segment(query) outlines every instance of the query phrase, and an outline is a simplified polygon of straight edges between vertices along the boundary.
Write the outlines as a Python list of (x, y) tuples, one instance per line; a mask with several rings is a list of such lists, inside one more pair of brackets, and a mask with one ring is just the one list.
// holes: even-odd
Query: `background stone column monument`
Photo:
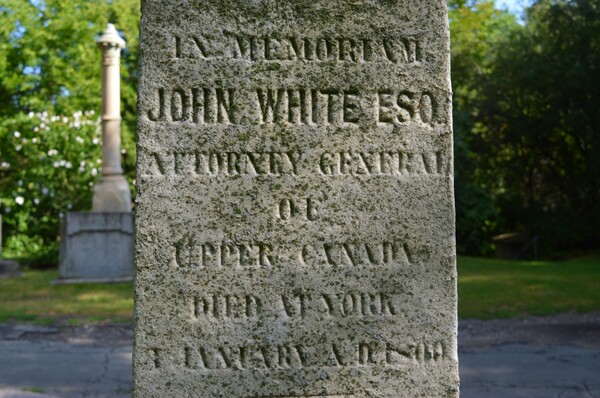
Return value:
[(120, 132), (120, 124), (121, 120), (120, 109), (120, 52), (125, 46), (125, 42), (118, 34), (114, 25), (109, 23), (104, 33), (95, 41), (102, 52), (102, 127), (103, 145), (102, 176), (95, 186), (93, 200), (93, 212), (131, 212), (131, 195), (129, 186), (122, 174), (120, 143), (121, 139)]
[(133, 220), (131, 210), (131, 195), (129, 185), (122, 174), (120, 144), (120, 52), (125, 46), (125, 42), (119, 35), (114, 25), (109, 23), (104, 33), (95, 41), (102, 51), (102, 119), (103, 153), (102, 174), (94, 189), (92, 212), (69, 212), (61, 221), (61, 239), (59, 277), (57, 283), (80, 282), (111, 282), (132, 280), (133, 274)]

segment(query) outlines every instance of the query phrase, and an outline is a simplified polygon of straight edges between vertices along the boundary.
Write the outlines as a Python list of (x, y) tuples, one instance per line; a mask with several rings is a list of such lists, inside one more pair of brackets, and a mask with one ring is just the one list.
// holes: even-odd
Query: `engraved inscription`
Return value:
[(330, 176), (341, 175), (393, 175), (398, 176), (416, 174), (446, 174), (447, 170), (447, 160), (442, 152), (423, 152), (419, 153), (399, 151), (388, 151), (386, 152), (347, 152), (325, 153), (322, 154), (319, 161), (319, 170), (321, 174)]
[(269, 125), (357, 126), (361, 121), (370, 121), (385, 125), (407, 125), (411, 123), (421, 125), (433, 126), (441, 123), (440, 104), (444, 101), (440, 95), (430, 91), (414, 91), (403, 89), (387, 89), (376, 92), (363, 92), (356, 89), (295, 87), (262, 87), (250, 90), (246, 89), (216, 87), (192, 87), (157, 87), (152, 105), (142, 113), (152, 122), (187, 123), (199, 125), (234, 125), (238, 124)]
[(326, 90), (306, 89), (256, 89), (256, 95), (257, 103), (260, 109), (261, 117), (260, 122), (270, 124), (276, 123), (280, 124), (286, 122), (290, 124), (301, 125), (317, 124), (322, 125), (334, 124), (338, 125), (346, 123), (355, 124), (359, 122), (360, 98), (358, 91), (354, 90), (340, 90), (330, 89)]
[(167, 90), (164, 88), (159, 88), (157, 93), (158, 107), (147, 111), (147, 116), (150, 121), (191, 122), (198, 124), (226, 124), (235, 123), (234, 110), (233, 106), (236, 89), (198, 87), (194, 87), (190, 89), (176, 88)]
[(175, 265), (180, 268), (229, 267), (243, 268), (244, 267), (271, 267), (273, 260), (271, 254), (273, 249), (271, 244), (263, 243), (240, 243), (236, 244), (224, 243), (204, 243), (198, 244), (189, 238), (184, 238), (175, 244), (173, 252)]
[(225, 31), (221, 33), (225, 39), (225, 43), (220, 43), (223, 39), (219, 37), (218, 42), (198, 34), (192, 34), (185, 36), (174, 36), (171, 44), (173, 48), (173, 57), (180, 59), (217, 59), (221, 58), (237, 59), (252, 62), (260, 61), (264, 62), (291, 61), (311, 63), (333, 62), (340, 63), (359, 63), (382, 62), (397, 64), (418, 64), (424, 60), (423, 44), (423, 34), (411, 35), (389, 34), (378, 38), (368, 37), (299, 36), (270, 35), (264, 36), (251, 35), (235, 32)]
[[(365, 152), (324, 152), (315, 159), (306, 157), (303, 153), (291, 151), (287, 152), (209, 152), (200, 151), (180, 152), (169, 151), (149, 153), (147, 160), (147, 170), (144, 176), (234, 177), (239, 176), (259, 177), (264, 176), (281, 176), (320, 175), (333, 177), (349, 175), (354, 176), (394, 176), (398, 177), (416, 175), (446, 175), (450, 172), (447, 155), (441, 151), (428, 151), (416, 152), (395, 150), (397, 151)], [(291, 203), (281, 203), (281, 219), (292, 215)], [(308, 204), (317, 210), (318, 203)], [(306, 205), (297, 203), (297, 207)]]
[(309, 267), (325, 267), (329, 266), (344, 267), (378, 267), (410, 265), (416, 263), (413, 253), (408, 244), (400, 240), (377, 242), (358, 242), (306, 244), (300, 247), (293, 247), (275, 246), (270, 243), (258, 242), (233, 243), (221, 242), (196, 242), (194, 236), (185, 236), (176, 242), (171, 248), (173, 263), (175, 267), (185, 269), (220, 268), (256, 268), (277, 266), (279, 263), (290, 262)]
[(135, 398), (200, 395), (210, 398), (272, 398), (457, 397), (457, 363), (453, 166), (449, 36), (446, 3), (432, 0), (398, 2), (362, 0), (261, 1), (182, 1), (154, 0), (143, 2), (140, 27), (140, 62), (136, 212), (136, 345), (133, 357)]
[(319, 200), (312, 197), (297, 199), (283, 199), (279, 200), (276, 206), (276, 217), (284, 221), (300, 219), (311, 221), (315, 221), (319, 218), (321, 209), (321, 204)]
[(366, 340), (356, 343), (343, 341), (326, 343), (315, 346), (307, 346), (300, 344), (266, 345), (225, 345), (216, 347), (205, 345), (194, 347), (187, 346), (183, 348), (184, 356), (183, 366), (192, 369), (207, 371), (232, 370), (241, 371), (247, 370), (321, 368), (364, 367), (371, 366), (391, 367), (423, 365), (433, 362), (437, 362), (448, 358), (449, 354), (446, 343), (442, 341), (395, 342), (373, 341)]
[(215, 177), (220, 176), (234, 176), (245, 175), (253, 177), (264, 176), (299, 175), (298, 169), (302, 154), (297, 152), (212, 152), (194, 151), (192, 152), (177, 152), (151, 153), (149, 161), (150, 175), (179, 175)]
[(365, 318), (392, 317), (400, 314), (399, 307), (401, 305), (404, 294), (396, 294), (368, 291), (350, 291), (341, 293), (337, 292), (320, 292), (311, 294), (306, 292), (283, 294), (276, 296), (260, 297), (255, 294), (209, 294), (195, 295), (184, 300), (190, 304), (191, 321), (206, 320), (244, 320), (257, 319), (267, 313), (271, 316), (276, 315), (282, 318), (303, 318), (314, 317), (323, 319), (332, 318)]
[(350, 266), (354, 267), (377, 266), (399, 264), (410, 264), (414, 262), (411, 253), (407, 244), (400, 241), (391, 241), (389, 242), (370, 243), (360, 242), (352, 242), (336, 244), (328, 243), (316, 245), (306, 245), (302, 248), (301, 257), (303, 264), (310, 266)]
[(321, 302), (325, 308), (328, 315), (332, 317), (367, 316), (390, 316), (398, 314), (391, 296), (386, 294), (378, 293), (348, 293), (346, 294), (322, 294), (320, 298)]
[(230, 39), (228, 56), (249, 61), (285, 61), (361, 63), (377, 61), (381, 60), (397, 64), (416, 63), (423, 60), (421, 37), (416, 36), (391, 36), (378, 39), (366, 38), (338, 37), (284, 37), (268, 36), (262, 37), (232, 33), (227, 33)]
[(430, 124), (434, 121), (437, 111), (437, 106), (431, 93), (418, 93), (405, 90), (399, 92), (391, 90), (378, 91), (378, 119), (379, 123), (399, 124), (415, 121)]
[(227, 319), (250, 318), (256, 318), (262, 310), (262, 301), (254, 295), (216, 295), (194, 296), (191, 303), (192, 319)]

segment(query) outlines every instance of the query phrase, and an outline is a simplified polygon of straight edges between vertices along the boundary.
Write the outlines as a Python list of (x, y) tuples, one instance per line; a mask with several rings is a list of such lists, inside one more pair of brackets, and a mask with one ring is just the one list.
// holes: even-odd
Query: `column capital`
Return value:
[(121, 49), (126, 47), (126, 43), (119, 35), (114, 25), (110, 23), (108, 23), (106, 28), (102, 35), (96, 40), (96, 44), (103, 50), (109, 48), (117, 48)]

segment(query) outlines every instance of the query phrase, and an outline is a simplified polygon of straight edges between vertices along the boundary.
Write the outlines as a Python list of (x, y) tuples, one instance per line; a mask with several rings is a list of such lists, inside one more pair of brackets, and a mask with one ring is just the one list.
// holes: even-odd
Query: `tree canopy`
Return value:
[[(527, 9), (523, 23), (506, 26), (484, 53), (483, 69), (474, 76), (467, 79), (466, 87), (475, 87), (472, 102), (456, 103), (457, 129), (466, 128), (456, 135), (465, 140), (469, 159), (472, 163), (469, 177), (475, 186), (485, 191), (497, 210), (494, 221), (496, 232), (522, 231), (531, 237), (537, 236), (545, 253), (597, 248), (599, 243), (600, 213), (599, 195), (600, 189), (600, 72), (600, 0), (539, 0)], [(462, 112), (470, 114), (469, 121), (460, 127)], [(457, 92), (457, 102), (465, 95)], [(459, 190), (458, 199), (463, 199)]]

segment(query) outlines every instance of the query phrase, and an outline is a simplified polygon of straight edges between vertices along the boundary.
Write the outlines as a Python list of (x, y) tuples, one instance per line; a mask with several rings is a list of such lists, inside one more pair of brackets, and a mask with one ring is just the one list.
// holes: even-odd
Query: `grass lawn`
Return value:
[[(600, 256), (560, 262), (542, 261), (531, 262), (459, 257), (458, 263), (459, 317), (484, 319), (516, 317), (527, 315), (548, 315), (575, 310), (581, 312), (600, 310)], [(131, 283), (115, 284), (89, 284), (55, 285), (49, 283), (57, 277), (56, 271), (28, 271), (21, 278), (0, 279), (0, 322), (15, 321), (27, 321), (42, 323), (80, 324), (94, 322), (132, 322), (133, 290)]]
[(600, 256), (564, 261), (516, 261), (462, 257), (458, 258), (458, 267), (459, 317), (485, 319), (518, 317), (526, 315), (549, 315), (569, 311), (586, 312), (600, 309)]
[(132, 283), (108, 284), (86, 284), (54, 285), (50, 284), (59, 274), (55, 271), (28, 271), (20, 278), (0, 279), (0, 322), (13, 321), (31, 321), (35, 323), (50, 324), (58, 323), (79, 324), (94, 322), (131, 322), (133, 310), (133, 290)]

